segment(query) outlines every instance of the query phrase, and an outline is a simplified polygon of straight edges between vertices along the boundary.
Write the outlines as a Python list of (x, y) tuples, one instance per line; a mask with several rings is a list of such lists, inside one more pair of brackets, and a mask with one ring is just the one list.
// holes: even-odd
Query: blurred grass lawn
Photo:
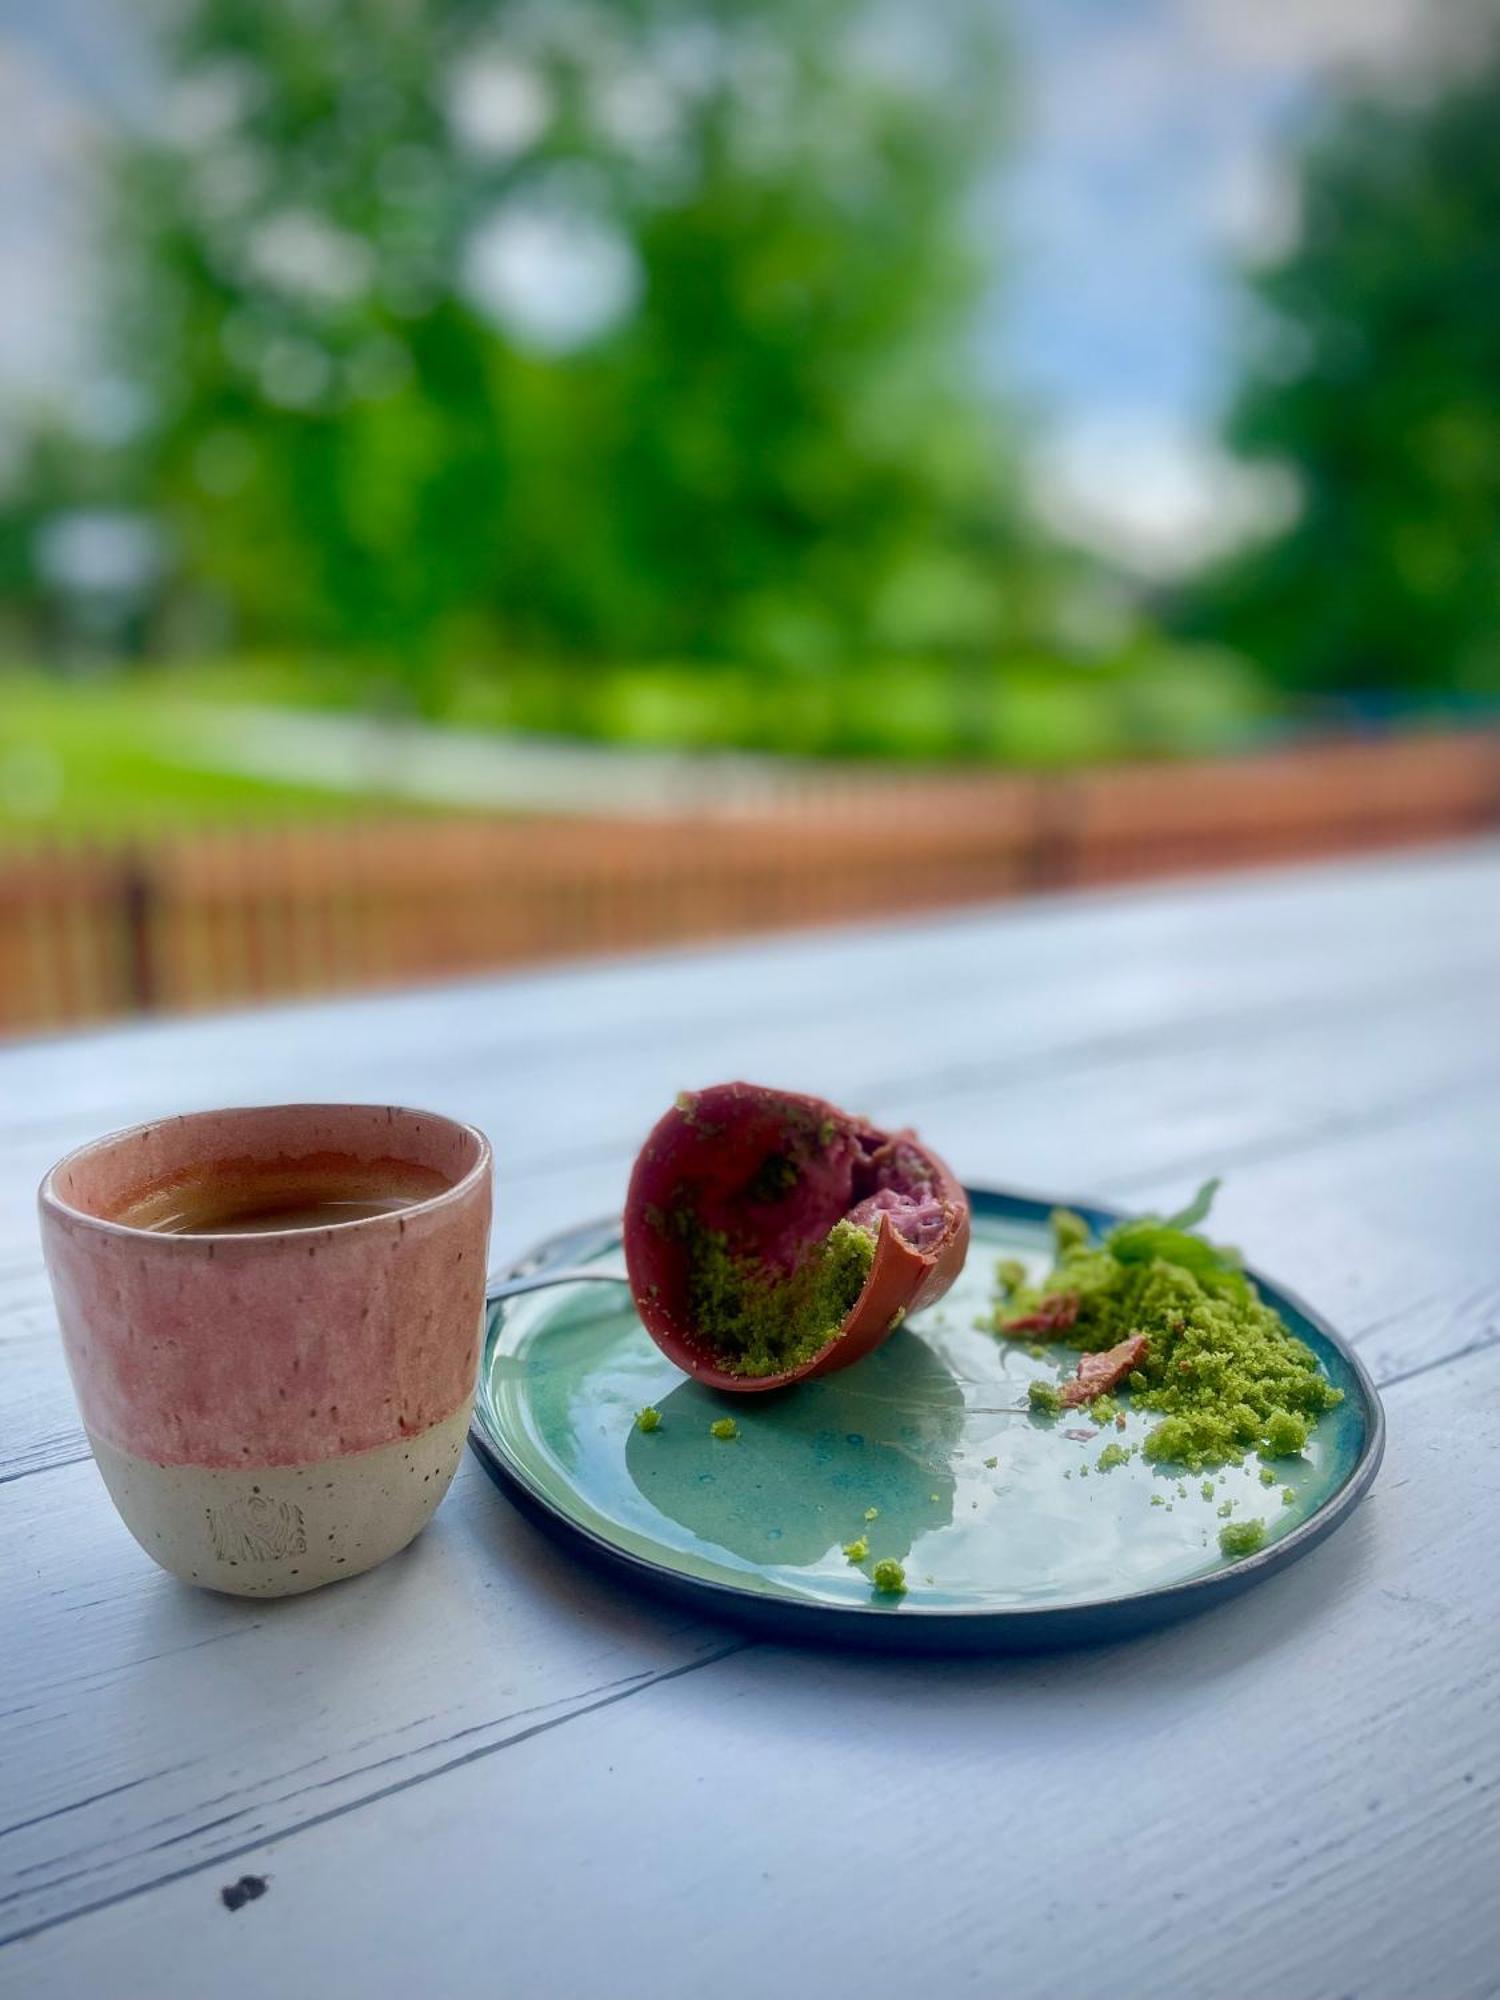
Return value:
[[(530, 732), (624, 745), (1048, 769), (1115, 759), (1209, 753), (1241, 746), (1265, 729), (1269, 708), (1248, 674), (1221, 655), (1155, 651), (1094, 668), (1044, 661), (1012, 663), (1002, 669), (880, 664), (865, 672), (816, 677), (770, 676), (727, 667), (651, 665), (580, 669), (509, 663), (502, 672), (451, 676), (441, 688), (441, 721), (469, 729)], [(0, 836), (58, 833), (110, 836), (159, 828), (344, 816), (376, 808), (416, 813), (423, 806), (369, 789), (253, 775), (215, 765), (212, 732), (194, 733), (193, 720), (231, 703), (275, 710), (404, 713), (396, 697), (348, 663), (232, 660), (95, 678), (54, 678), (31, 672), (0, 673)]]
[(54, 682), (31, 676), (0, 677), (0, 837), (58, 833), (104, 836), (215, 823), (277, 822), (350, 813), (380, 802), (371, 797), (227, 772), (195, 761), (189, 734), (182, 727), (184, 690), (154, 682), (85, 684)]

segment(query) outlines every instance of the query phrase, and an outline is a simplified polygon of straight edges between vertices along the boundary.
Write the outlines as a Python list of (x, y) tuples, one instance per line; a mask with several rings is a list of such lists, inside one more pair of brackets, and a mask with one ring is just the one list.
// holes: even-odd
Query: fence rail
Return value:
[(1132, 879), (1459, 837), (1500, 826), (1500, 735), (1476, 734), (1325, 745), (1224, 762), (1126, 767), (1059, 776), (859, 774), (745, 814), (645, 820), (405, 820), (157, 837), (127, 846), (0, 849), (0, 1034), (33, 1031), (140, 1011), (200, 1009), (253, 999), (399, 983), (553, 959)]

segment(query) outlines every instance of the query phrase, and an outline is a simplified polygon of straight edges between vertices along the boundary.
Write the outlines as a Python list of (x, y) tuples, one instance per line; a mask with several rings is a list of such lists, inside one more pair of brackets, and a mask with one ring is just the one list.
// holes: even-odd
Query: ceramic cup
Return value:
[[(86, 1430), (105, 1483), (127, 1527), (155, 1561), (185, 1581), (251, 1597), (295, 1594), (366, 1570), (402, 1548), (424, 1527), (450, 1483), (462, 1450), (475, 1390), (491, 1197), (491, 1151), (481, 1132), (440, 1116), (388, 1106), (297, 1105), (200, 1113), (137, 1127), (89, 1144), (56, 1165), (39, 1190), (42, 1237), (69, 1366)], [(330, 1226), (248, 1234), (168, 1234), (115, 1219), (178, 1182), (268, 1165), (367, 1173), (372, 1189), (395, 1167), (434, 1170), (447, 1187), (404, 1208)]]

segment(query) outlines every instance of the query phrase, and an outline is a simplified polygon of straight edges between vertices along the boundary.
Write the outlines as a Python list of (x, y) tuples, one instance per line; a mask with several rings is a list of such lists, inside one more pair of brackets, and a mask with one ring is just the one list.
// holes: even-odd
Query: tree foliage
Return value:
[(1297, 513), (1285, 530), (1204, 581), (1191, 612), (1195, 625), (1239, 642), (1273, 676), (1296, 687), (1321, 691), (1500, 693), (1500, 52), (1498, 48), (1462, 81), (1427, 101), (1356, 101), (1345, 105), (1307, 152), (1300, 171), (1301, 227), (1294, 247), (1254, 278), (1259, 332), (1230, 425), (1231, 442), (1247, 456), (1289, 466), (1296, 479)]
[(1031, 616), (1002, 436), (972, 385), (967, 324), (981, 274), (969, 250), (964, 200), (994, 149), (1003, 74), (982, 5), (936, 4), (911, 61), (880, 50), (877, 12), (855, 0), (317, 0), (180, 0), (163, 35), (170, 89), (161, 129), (133, 136), (112, 159), (115, 359), (148, 413), (132, 459), (139, 495), (173, 525), (181, 577), (231, 606), (240, 638), (339, 645), (383, 656), (424, 687), (448, 655), (496, 632), (525, 649), (815, 663), (869, 647), (969, 654), (1001, 644)]

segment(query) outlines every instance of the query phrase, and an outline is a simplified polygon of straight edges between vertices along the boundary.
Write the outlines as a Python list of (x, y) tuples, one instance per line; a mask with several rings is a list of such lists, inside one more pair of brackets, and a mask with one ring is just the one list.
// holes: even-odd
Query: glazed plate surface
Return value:
[[(1159, 1419), (1120, 1398), (1127, 1422), (1100, 1430), (1080, 1411), (1050, 1421), (1029, 1412), (1027, 1384), (1077, 1360), (1070, 1351), (999, 1341), (973, 1322), (992, 1308), (995, 1260), (1020, 1256), (1037, 1273), (1050, 1265), (1049, 1201), (972, 1189), (974, 1233), (967, 1268), (946, 1299), (902, 1328), (876, 1353), (841, 1373), (762, 1396), (721, 1396), (683, 1377), (646, 1336), (623, 1284), (575, 1283), (491, 1304), (471, 1442), (495, 1480), (525, 1511), (574, 1549), (649, 1588), (781, 1637), (904, 1649), (1011, 1651), (1121, 1637), (1219, 1603), (1303, 1554), (1347, 1517), (1374, 1479), (1384, 1442), (1379, 1398), (1354, 1353), (1318, 1315), (1252, 1270), (1258, 1288), (1314, 1350), (1345, 1401), (1322, 1419), (1303, 1457), (1275, 1465), (1276, 1485), (1262, 1484), (1258, 1458), (1208, 1475), (1154, 1466), (1139, 1454), (1102, 1472), (1097, 1461), (1108, 1444), (1138, 1444)], [(618, 1227), (596, 1223), (551, 1239), (516, 1269), (620, 1261)], [(1229, 1560), (1218, 1547), (1224, 1520), (1266, 1522), (1267, 1543), (1256, 1555)], [(886, 1556), (904, 1564), (908, 1593), (896, 1599), (875, 1591), (867, 1571)], [(713, 1438), (709, 1425), (730, 1414), (739, 1427), (733, 1442)], [(657, 1431), (640, 1431), (634, 1413), (650, 1404), (662, 1413)], [(870, 1546), (863, 1566), (849, 1563), (842, 1548), (862, 1536)], [(1072, 1203), (1099, 1229), (1119, 1218), (1096, 1207)]]

